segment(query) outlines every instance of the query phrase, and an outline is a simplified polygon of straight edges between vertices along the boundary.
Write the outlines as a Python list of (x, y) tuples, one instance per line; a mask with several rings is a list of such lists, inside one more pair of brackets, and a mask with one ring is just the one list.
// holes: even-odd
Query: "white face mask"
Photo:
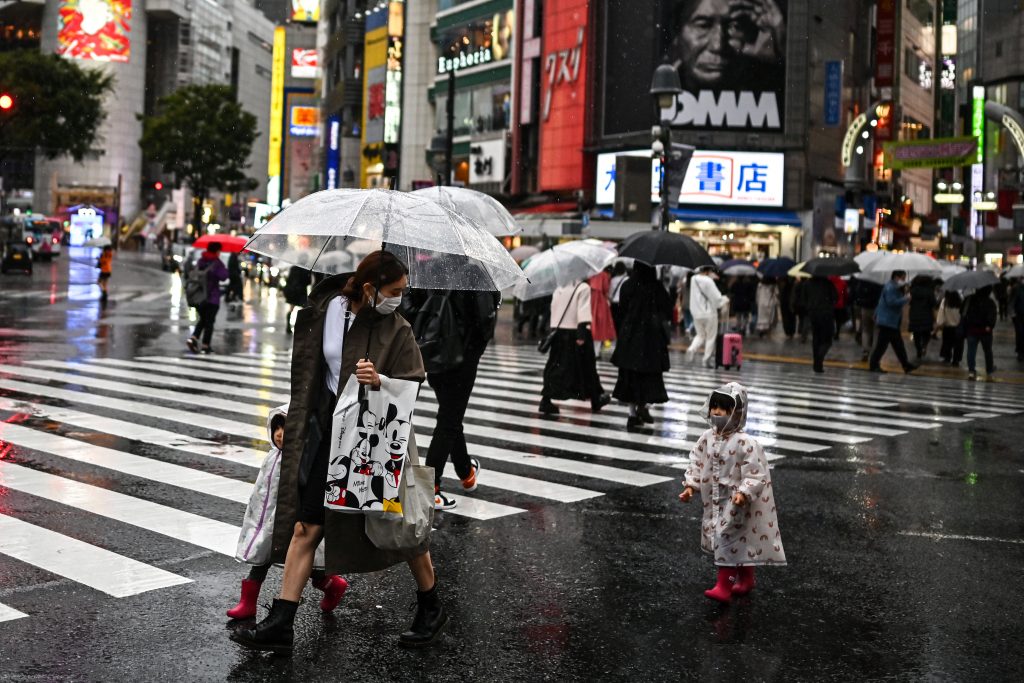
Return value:
[(731, 416), (729, 415), (724, 415), (720, 416), (714, 415), (710, 415), (710, 421), (713, 426), (717, 431), (721, 431), (727, 424)]
[(402, 295), (395, 297), (387, 297), (381, 298), (379, 295), (375, 309), (380, 315), (388, 315), (396, 311), (402, 302)]

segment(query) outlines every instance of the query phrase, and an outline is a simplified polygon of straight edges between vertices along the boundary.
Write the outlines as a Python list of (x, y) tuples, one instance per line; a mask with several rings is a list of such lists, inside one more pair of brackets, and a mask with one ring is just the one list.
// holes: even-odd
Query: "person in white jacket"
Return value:
[(696, 351), (704, 345), (703, 364), (708, 367), (713, 367), (714, 362), (713, 358), (719, 323), (719, 310), (728, 304), (729, 299), (719, 291), (715, 282), (717, 275), (712, 266), (704, 266), (691, 278), (689, 300), (689, 309), (694, 322), (696, 334), (686, 353), (687, 362), (693, 362)]
[[(237, 620), (255, 618), (260, 590), (271, 566), (270, 558), (285, 429), (287, 406), (280, 406), (270, 411), (267, 424), (271, 447), (260, 469), (244, 516), (236, 550), (236, 559), (241, 563), (250, 565), (248, 577), (242, 581), (240, 601), (226, 612), (228, 617)], [(320, 604), (321, 610), (329, 613), (336, 608), (348, 588), (348, 583), (344, 578), (334, 575), (328, 576), (324, 570), (323, 547), (322, 543), (317, 552), (311, 577), (312, 585), (325, 594)]]
[(543, 377), (543, 388), (539, 411), (544, 414), (555, 415), (560, 411), (551, 400), (590, 399), (593, 411), (597, 412), (611, 401), (610, 396), (604, 392), (597, 370), (591, 331), (591, 296), (589, 284), (585, 281), (579, 281), (557, 288), (553, 295), (550, 311), (550, 320), (554, 334), (551, 343)]

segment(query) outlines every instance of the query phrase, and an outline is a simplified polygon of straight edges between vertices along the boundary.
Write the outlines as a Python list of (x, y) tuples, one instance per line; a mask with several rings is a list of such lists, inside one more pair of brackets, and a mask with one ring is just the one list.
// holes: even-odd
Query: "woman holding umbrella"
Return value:
[(552, 296), (550, 314), (554, 332), (543, 376), (542, 398), (539, 407), (541, 414), (556, 415), (560, 412), (552, 400), (590, 399), (593, 412), (599, 411), (610, 402), (610, 397), (605, 393), (597, 372), (591, 329), (592, 314), (591, 305), (591, 290), (587, 281), (578, 280), (557, 288)]
[[(380, 550), (367, 538), (363, 516), (325, 510), (324, 503), (330, 447), (331, 420), (338, 395), (352, 374), (366, 388), (380, 387), (380, 376), (423, 382), (425, 375), (422, 359), (409, 324), (396, 311), (408, 282), (408, 269), (396, 256), (379, 250), (366, 256), (352, 275), (335, 275), (320, 282), (309, 295), (309, 304), (297, 315), (293, 349), (291, 394), (274, 529), (272, 561), (285, 564), (280, 597), (274, 600), (270, 614), (253, 628), (235, 631), (230, 639), (250, 649), (286, 653), (292, 651), (293, 623), (303, 589), (311, 572), (315, 550), (324, 538), (327, 569), (333, 573), (378, 571), (406, 561), (416, 581), (418, 609), (411, 628), (400, 635), (400, 644), (414, 647), (433, 643), (449, 619), (438, 597), (428, 540), (420, 547), (403, 551)], [(314, 454), (310, 463), (306, 453)]]
[(672, 301), (657, 277), (654, 268), (637, 260), (631, 277), (623, 284), (621, 294), (622, 316), (619, 339), (611, 361), (620, 369), (612, 397), (631, 406), (626, 428), (631, 431), (645, 423), (654, 423), (647, 404), (667, 402), (668, 398), (664, 383), (663, 373), (669, 369), (668, 345), (669, 341), (668, 326), (671, 317)]

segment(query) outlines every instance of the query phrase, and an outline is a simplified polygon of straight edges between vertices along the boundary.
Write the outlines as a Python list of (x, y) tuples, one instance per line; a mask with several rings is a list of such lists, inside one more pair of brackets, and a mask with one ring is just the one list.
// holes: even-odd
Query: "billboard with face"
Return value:
[(119, 62), (128, 62), (130, 54), (130, 24), (132, 16), (132, 0), (62, 0), (58, 12), (57, 53), (65, 57), (88, 60)]
[(659, 113), (661, 118), (671, 120), (676, 127), (698, 130), (739, 130), (783, 132), (786, 66), (786, 0), (608, 0), (605, 22), (605, 136), (649, 130), (655, 118), (654, 105), (648, 92), (655, 67), (666, 60), (677, 68), (683, 90), (672, 107)]

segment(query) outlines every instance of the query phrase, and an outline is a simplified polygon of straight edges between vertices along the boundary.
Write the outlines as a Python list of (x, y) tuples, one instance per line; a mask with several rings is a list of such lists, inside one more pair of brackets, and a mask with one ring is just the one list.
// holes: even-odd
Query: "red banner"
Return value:
[(875, 87), (891, 87), (894, 82), (894, 71), (897, 45), (896, 36), (896, 0), (879, 0), (877, 6), (875, 62)]
[(544, 24), (543, 47), (541, 52), (540, 99), (538, 106), (538, 117), (540, 121), (540, 144), (539, 189), (543, 191), (562, 191), (582, 189), (593, 184), (587, 182), (587, 173), (592, 164), (586, 164), (584, 151), (586, 122), (586, 46), (588, 38), (588, 22), (589, 0), (566, 0), (562, 2), (548, 2), (544, 4)]

